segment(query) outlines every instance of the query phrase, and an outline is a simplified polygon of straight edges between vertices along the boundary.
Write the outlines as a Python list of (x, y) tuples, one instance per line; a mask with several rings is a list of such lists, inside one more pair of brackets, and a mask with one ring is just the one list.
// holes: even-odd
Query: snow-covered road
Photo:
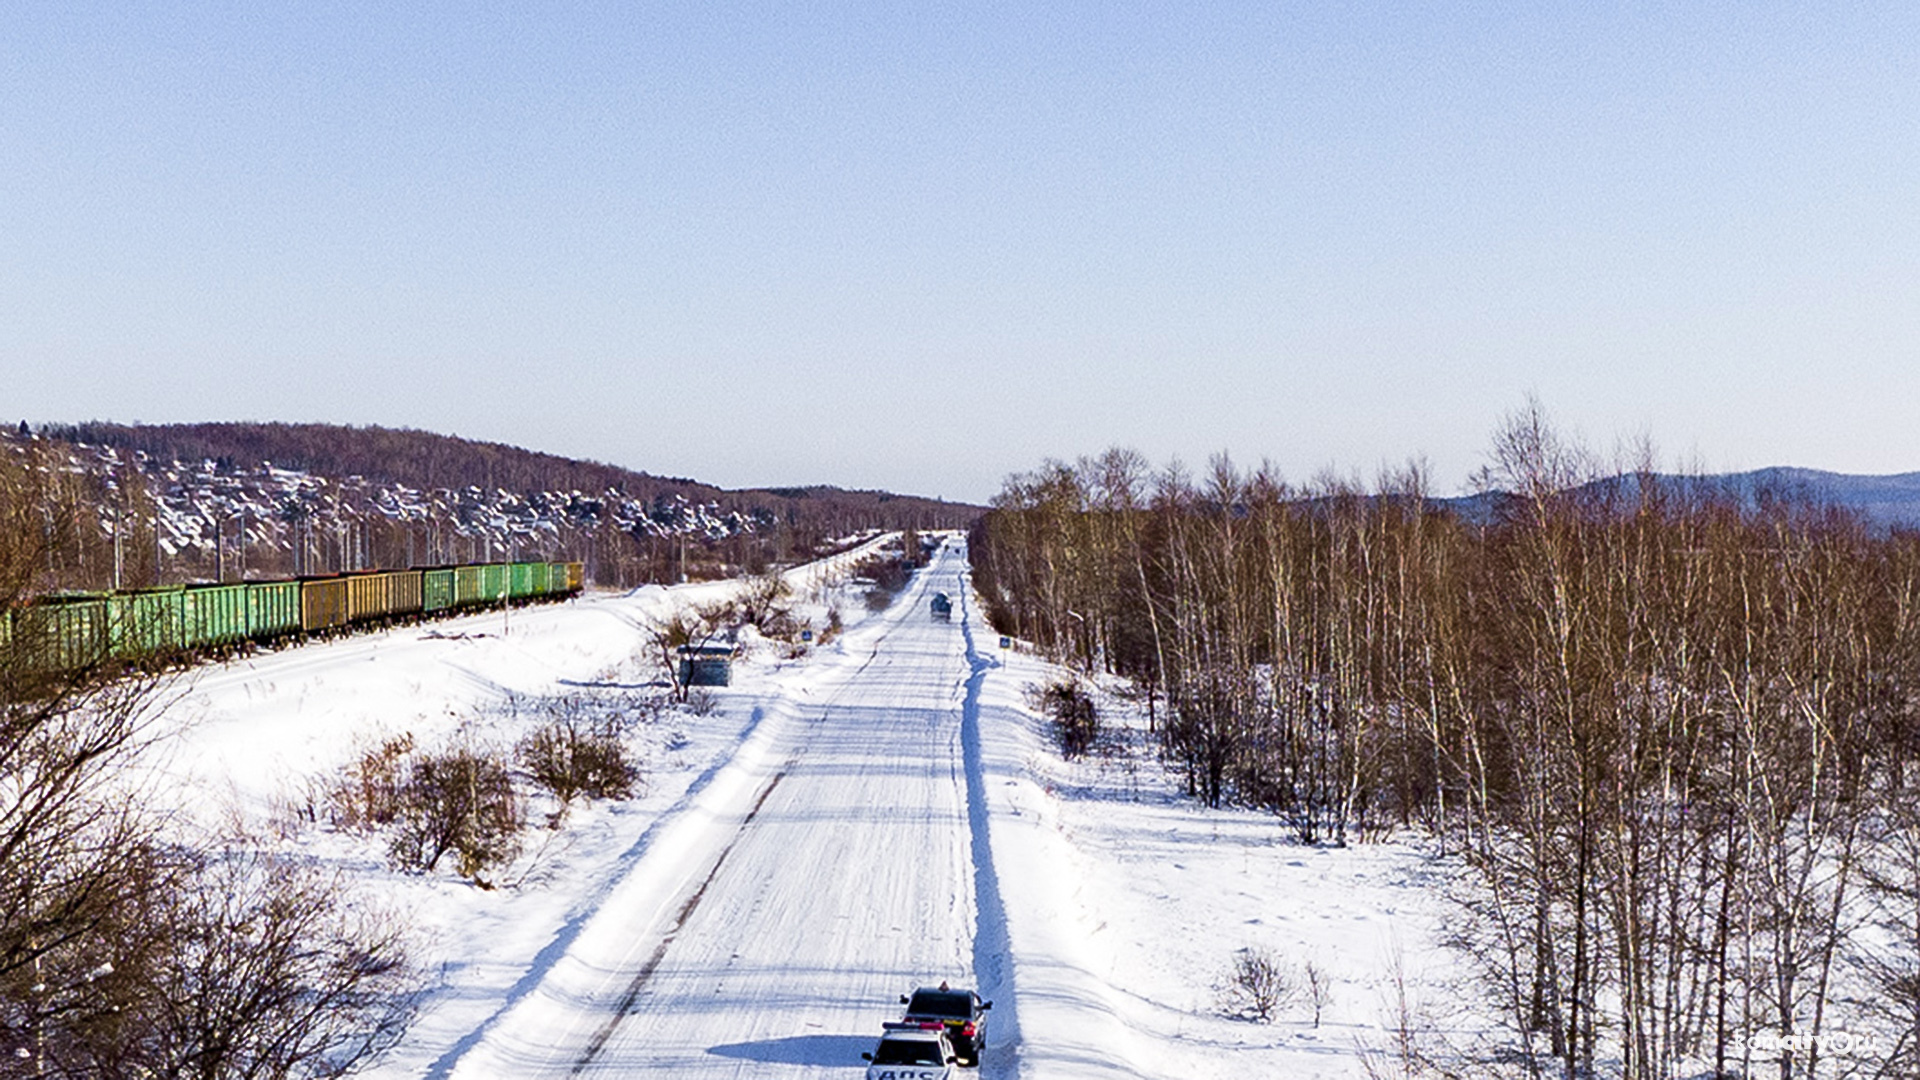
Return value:
[(961, 593), (962, 555), (948, 550), (888, 612), (847, 636), (844, 652), (778, 683), (755, 706), (754, 728), (732, 759), (695, 796), (661, 823), (658, 835), (574, 941), (512, 1009), (478, 1034), (447, 1070), (455, 1078), (578, 1076), (716, 1077), (848, 1075), (907, 989), (944, 978), (960, 986), (972, 982), (976, 909), (962, 721), (969, 667), (965, 628), (928, 617), (930, 592)]

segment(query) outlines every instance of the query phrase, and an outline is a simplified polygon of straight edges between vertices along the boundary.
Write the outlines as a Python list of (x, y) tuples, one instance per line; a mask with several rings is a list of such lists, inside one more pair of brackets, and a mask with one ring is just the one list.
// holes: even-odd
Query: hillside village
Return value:
[(805, 491), (743, 496), (683, 480), (627, 484), (603, 466), (589, 476), (615, 481), (604, 487), (421, 486), (392, 476), (339, 475), (269, 459), (242, 460), (232, 454), (184, 460), (131, 447), (46, 436), (25, 425), (0, 439), (3, 450), (50, 479), (48, 527), (62, 533), (59, 562), (48, 568), (47, 592), (318, 574), (421, 565), (530, 559), (581, 561), (590, 582), (621, 586), (750, 572), (831, 550), (837, 538), (891, 525), (918, 525), (920, 499), (891, 502), (906, 514), (850, 513), (830, 498), (809, 500)]

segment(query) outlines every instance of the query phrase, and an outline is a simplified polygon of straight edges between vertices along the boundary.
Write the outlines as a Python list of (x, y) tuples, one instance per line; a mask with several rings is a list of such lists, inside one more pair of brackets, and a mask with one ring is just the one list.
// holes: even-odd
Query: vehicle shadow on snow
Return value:
[(862, 1065), (861, 1053), (873, 1050), (873, 1036), (829, 1035), (804, 1035), (709, 1047), (708, 1054), (766, 1063), (825, 1067)]

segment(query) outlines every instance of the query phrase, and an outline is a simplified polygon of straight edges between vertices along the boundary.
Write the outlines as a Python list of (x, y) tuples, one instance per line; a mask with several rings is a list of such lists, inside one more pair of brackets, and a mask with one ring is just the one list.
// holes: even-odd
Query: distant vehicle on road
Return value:
[(983, 1002), (977, 994), (968, 989), (950, 989), (944, 983), (938, 987), (922, 987), (910, 996), (902, 995), (900, 1001), (907, 1007), (902, 1022), (918, 1025), (924, 1029), (942, 1028), (951, 1040), (960, 1065), (977, 1067), (981, 1053), (986, 1047), (986, 1012), (992, 1008), (992, 1002)]
[(894, 1022), (885, 1025), (887, 1029), (873, 1052), (861, 1056), (870, 1063), (865, 1080), (951, 1080), (957, 1054), (943, 1027), (924, 1028), (917, 1024)]
[(932, 598), (930, 608), (931, 617), (937, 621), (950, 621), (952, 612), (952, 602), (946, 593), (935, 593)]

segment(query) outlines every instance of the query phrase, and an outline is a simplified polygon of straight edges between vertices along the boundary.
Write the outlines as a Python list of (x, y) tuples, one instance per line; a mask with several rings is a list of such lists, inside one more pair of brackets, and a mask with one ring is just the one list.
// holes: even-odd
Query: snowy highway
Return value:
[(658, 836), (570, 947), (508, 1013), (480, 1033), (447, 1069), (453, 1077), (544, 1076), (637, 1077), (846, 1076), (897, 1009), (897, 995), (927, 981), (974, 981), (976, 907), (962, 722), (969, 667), (964, 626), (930, 620), (927, 601), (933, 590), (960, 593), (962, 556), (949, 550), (887, 613), (847, 637), (845, 653), (777, 686), (758, 704), (752, 734), (693, 800), (662, 823)]

